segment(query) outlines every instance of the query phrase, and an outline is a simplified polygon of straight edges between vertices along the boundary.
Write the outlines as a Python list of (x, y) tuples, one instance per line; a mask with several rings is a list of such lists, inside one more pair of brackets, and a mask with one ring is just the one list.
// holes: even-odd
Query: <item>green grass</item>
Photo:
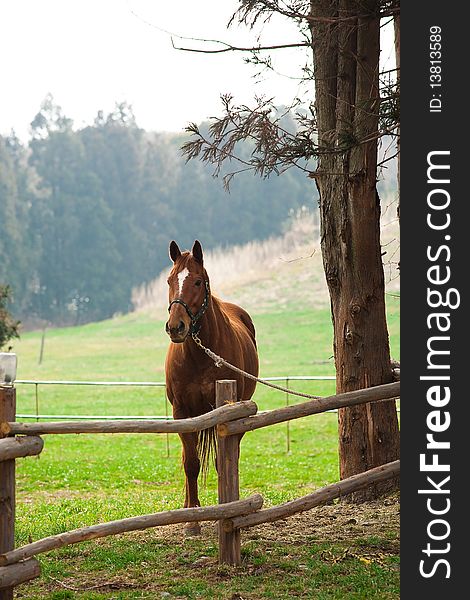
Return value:
[[(280, 541), (271, 541), (261, 551), (256, 540), (249, 540), (243, 547), (243, 565), (238, 568), (218, 566), (215, 535), (207, 534), (204, 539), (188, 540), (181, 544), (149, 534), (145, 546), (134, 537), (116, 538), (111, 546), (108, 540), (97, 542), (93, 549), (84, 545), (72, 547), (60, 553), (63, 563), (49, 563), (44, 570), (44, 578), (50, 577), (50, 581), (65, 581), (79, 591), (66, 590), (54, 591), (46, 597), (53, 599), (66, 598), (94, 599), (115, 598), (154, 598), (165, 597), (194, 599), (199, 598), (217, 599), (238, 598), (288, 600), (295, 597), (327, 600), (342, 600), (346, 598), (354, 600), (385, 600), (399, 597), (394, 557), (391, 552), (372, 560), (361, 557), (363, 546), (352, 546), (347, 551), (340, 545), (315, 542), (314, 536), (306, 536), (303, 544), (288, 545)], [(29, 599), (43, 598), (44, 586), (36, 596), (31, 584)], [(141, 573), (146, 569), (153, 569), (150, 583)], [(90, 574), (86, 582), (77, 576), (77, 572)], [(103, 589), (94, 591), (86, 588), (97, 587), (96, 582), (101, 582)], [(58, 564), (68, 565), (63, 569), (57, 568)], [(187, 574), (184, 578), (179, 575), (183, 571)], [(168, 572), (164, 565), (172, 565)], [(121, 591), (113, 591), (113, 585), (117, 587)]]
[[(235, 591), (248, 598), (398, 598), (396, 569), (351, 557), (332, 564), (318, 557), (321, 552), (313, 541), (286, 547), (281, 539), (268, 549), (264, 540), (252, 539), (244, 548), (244, 565), (238, 570), (224, 571), (216, 565), (216, 541), (209, 535), (189, 542), (164, 536), (159, 530), (91, 542), (41, 556), (44, 578), (20, 588), (28, 598), (155, 598), (163, 591), (180, 598), (230, 598)], [(180, 462), (180, 444), (176, 435), (45, 436), (45, 448), (40, 457), (17, 461), (17, 545), (85, 525), (182, 507), (184, 477)], [(167, 340), (162, 323), (141, 315), (129, 315), (101, 323), (47, 331), (43, 363), (38, 365), (41, 333), (25, 333), (15, 347), (19, 362), (18, 379), (46, 379), (132, 381), (163, 381)], [(292, 499), (338, 479), (337, 434), (336, 415), (330, 413), (293, 421), (289, 425), (289, 453), (286, 423), (246, 434), (241, 444), (240, 479), (242, 497), (259, 491), (268, 506)], [(331, 318), (328, 310), (310, 310), (292, 307), (282, 312), (254, 315), (261, 362), (261, 375), (333, 375)], [(168, 409), (162, 388), (110, 388), (79, 386), (39, 386), (39, 412), (50, 414), (163, 415)], [(399, 299), (389, 297), (388, 316), (392, 356), (399, 357)], [(286, 395), (258, 385), (254, 399), (261, 410), (286, 405)], [(18, 413), (34, 413), (36, 406), (34, 386), (17, 385)], [(334, 382), (294, 382), (289, 383), (293, 388), (320, 396), (334, 393)], [(203, 504), (217, 503), (215, 474), (213, 468), (199, 496)], [(110, 581), (114, 576), (121, 581), (106, 589), (91, 589), (94, 581)], [(202, 556), (208, 557), (208, 566), (195, 569), (190, 567)], [(336, 552), (332, 546), (324, 543), (329, 552)], [(290, 397), (289, 402), (299, 402), (303, 399)], [(68, 581), (66, 589), (58, 581)], [(316, 590), (309, 596), (305, 590)]]

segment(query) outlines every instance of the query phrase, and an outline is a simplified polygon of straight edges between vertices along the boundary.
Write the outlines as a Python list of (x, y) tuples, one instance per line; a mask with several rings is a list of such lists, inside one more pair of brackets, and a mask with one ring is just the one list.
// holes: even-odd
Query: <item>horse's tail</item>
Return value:
[(198, 437), (197, 451), (204, 484), (206, 481), (207, 474), (211, 461), (216, 465), (217, 444), (216, 427), (213, 427), (206, 429), (199, 432)]

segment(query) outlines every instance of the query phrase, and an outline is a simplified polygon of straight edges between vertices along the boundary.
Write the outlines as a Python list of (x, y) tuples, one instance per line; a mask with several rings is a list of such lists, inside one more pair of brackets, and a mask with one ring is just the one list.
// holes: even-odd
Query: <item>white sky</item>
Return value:
[[(200, 122), (208, 117), (221, 114), (220, 94), (231, 92), (237, 103), (250, 103), (255, 95), (274, 97), (276, 104), (288, 104), (299, 91), (297, 80), (268, 74), (259, 82), (254, 81), (255, 68), (244, 63), (241, 53), (227, 53), (215, 55), (189, 53), (173, 49), (168, 31), (184, 36), (223, 40), (236, 45), (248, 45), (256, 40), (256, 34), (243, 27), (234, 26), (227, 31), (226, 25), (238, 2), (234, 0), (47, 0), (0, 0), (0, 55), (2, 59), (2, 90), (0, 94), (0, 134), (8, 134), (12, 127), (23, 141), (28, 137), (29, 126), (46, 94), (51, 93), (66, 115), (74, 120), (76, 127), (91, 123), (99, 110), (111, 111), (115, 103), (125, 100), (133, 106), (138, 125), (148, 130), (180, 131), (191, 121)], [(300, 42), (295, 26), (279, 18), (266, 26), (262, 40), (264, 44)], [(298, 76), (305, 61), (305, 49), (295, 50), (282, 50), (272, 54), (278, 72)], [(198, 46), (193, 42), (174, 39), (180, 45)], [(394, 52), (387, 50), (383, 58), (388, 58)]]

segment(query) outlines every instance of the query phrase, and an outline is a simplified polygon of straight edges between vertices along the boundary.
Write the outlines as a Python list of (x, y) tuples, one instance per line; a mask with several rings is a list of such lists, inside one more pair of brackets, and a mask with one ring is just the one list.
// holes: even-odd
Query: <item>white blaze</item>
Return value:
[(178, 289), (179, 294), (181, 294), (185, 280), (189, 274), (188, 268), (184, 268), (179, 274), (178, 272), (178, 281), (179, 291)]

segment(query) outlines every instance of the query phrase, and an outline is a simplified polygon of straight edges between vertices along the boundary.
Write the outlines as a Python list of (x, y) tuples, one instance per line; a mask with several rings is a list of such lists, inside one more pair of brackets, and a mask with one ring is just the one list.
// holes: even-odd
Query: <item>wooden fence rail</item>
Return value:
[(400, 462), (399, 460), (377, 467), (335, 483), (328, 485), (300, 498), (266, 509), (260, 510), (250, 515), (239, 517), (224, 521), (223, 525), (224, 531), (231, 531), (235, 529), (250, 527), (288, 517), (300, 512), (304, 512), (323, 503), (359, 490), (381, 481), (397, 476), (400, 471)]
[[(331, 409), (396, 398), (400, 395), (400, 382), (314, 400), (258, 414), (256, 405), (253, 401), (237, 402), (236, 381), (216, 381), (216, 409), (198, 417), (168, 422), (146, 420), (90, 421), (26, 423), (15, 423), (15, 389), (10, 386), (0, 386), (0, 600), (12, 600), (14, 586), (39, 576), (39, 563), (33, 557), (40, 553), (87, 540), (174, 523), (219, 520), (219, 562), (239, 565), (241, 561), (240, 529), (275, 520), (305, 511), (324, 502), (350, 493), (382, 480), (394, 477), (399, 473), (399, 461), (389, 463), (325, 487), (301, 498), (271, 508), (260, 510), (264, 499), (258, 494), (239, 501), (239, 476), (238, 471), (240, 434), (261, 427), (327, 411)], [(43, 446), (42, 434), (113, 433), (179, 433), (200, 431), (212, 427), (217, 427), (218, 447), (217, 453), (219, 505), (181, 509), (129, 518), (86, 527), (48, 537), (14, 549), (15, 477), (15, 458), (41, 453)]]
[(81, 528), (42, 539), (0, 555), (0, 566), (10, 565), (45, 552), (89, 540), (113, 535), (171, 524), (200, 521), (212, 521), (249, 514), (260, 509), (263, 503), (262, 495), (256, 494), (245, 499), (220, 505), (178, 509), (123, 519)]
[(36, 559), (32, 558), (31, 559), (5, 567), (0, 567), (0, 598), (3, 594), (3, 598), (13, 597), (13, 588), (20, 584), (31, 580), (40, 576), (40, 567), (39, 563)]
[(74, 434), (97, 433), (177, 433), (196, 432), (213, 427), (220, 423), (225, 422), (255, 414), (258, 406), (252, 401), (243, 401), (220, 407), (200, 416), (172, 421), (149, 420), (87, 421), (24, 423), (14, 422), (6, 422), (0, 423), (0, 432), (3, 436), (14, 435)]
[(42, 450), (44, 445), (42, 438), (35, 436), (8, 438), (0, 439), (0, 462), (22, 457), (30, 456), (39, 454)]
[(335, 408), (342, 408), (364, 403), (379, 401), (396, 398), (400, 395), (400, 383), (396, 382), (356, 391), (343, 393), (332, 396), (317, 399), (269, 411), (228, 423), (220, 424), (218, 428), (218, 434), (223, 437), (246, 432), (259, 428), (315, 414), (322, 413)]

